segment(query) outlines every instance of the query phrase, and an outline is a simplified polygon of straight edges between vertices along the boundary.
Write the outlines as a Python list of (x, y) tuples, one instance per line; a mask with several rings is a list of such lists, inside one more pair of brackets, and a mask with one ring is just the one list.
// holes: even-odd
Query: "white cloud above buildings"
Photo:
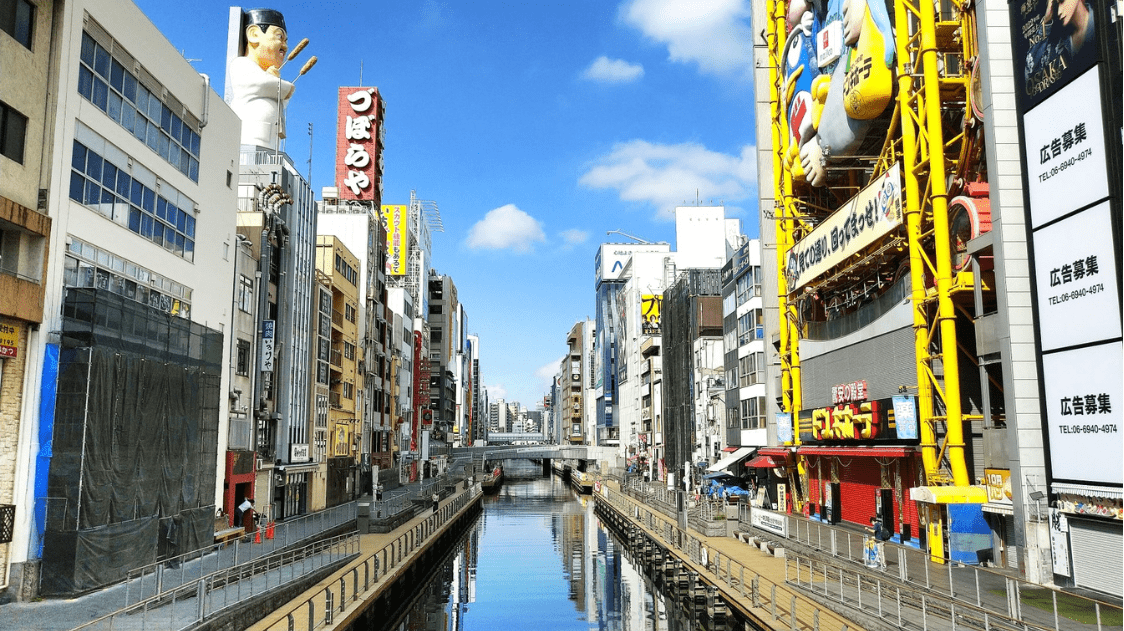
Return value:
[(673, 219), (675, 206), (694, 204), (697, 195), (703, 200), (727, 203), (748, 199), (756, 195), (756, 154), (753, 145), (745, 145), (738, 156), (712, 151), (697, 143), (661, 144), (636, 139), (615, 145), (609, 153), (595, 160), (592, 166), (579, 179), (580, 185), (597, 190), (616, 189), (622, 201), (648, 204), (655, 208), (658, 218)]
[(600, 56), (583, 72), (582, 77), (588, 80), (601, 83), (615, 84), (628, 83), (638, 80), (644, 75), (643, 66), (618, 59), (611, 59), (605, 56)]
[(584, 243), (589, 239), (590, 234), (588, 231), (577, 229), (568, 229), (560, 232), (559, 235), (563, 242), (565, 248), (571, 248)]
[(510, 250), (517, 253), (531, 253), (535, 242), (545, 242), (545, 235), (540, 222), (513, 204), (507, 204), (490, 211), (470, 229), (466, 244), (470, 249), (501, 250)]
[(638, 29), (648, 38), (667, 46), (670, 62), (696, 63), (700, 71), (707, 74), (721, 74), (738, 73), (748, 77), (751, 70), (751, 57), (753, 34), (749, 23), (750, 7), (748, 0), (696, 0), (690, 3), (679, 0), (633, 0), (622, 6), (621, 15), (624, 22)]
[(489, 401), (494, 403), (498, 399), (507, 399), (508, 395), (507, 389), (501, 384), (496, 384), (494, 385), (485, 385), (484, 387), (487, 392)]
[(545, 364), (537, 369), (534, 374), (539, 381), (539, 386), (545, 390), (549, 390), (565, 356), (566, 355), (562, 355), (552, 361)]

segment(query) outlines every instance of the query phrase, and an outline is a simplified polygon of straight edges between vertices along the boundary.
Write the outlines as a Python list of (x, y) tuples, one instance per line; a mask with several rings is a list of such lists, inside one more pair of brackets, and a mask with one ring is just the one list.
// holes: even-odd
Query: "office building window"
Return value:
[(24, 148), (28, 118), (6, 104), (0, 101), (0, 154), (22, 165), (24, 158)]
[[(181, 208), (130, 176), (128, 165), (117, 165), (99, 155), (76, 140), (73, 147), (70, 198), (96, 211), (106, 217), (189, 261), (194, 261), (194, 253), (196, 221), (193, 213)], [(186, 199), (176, 194), (180, 204)], [(185, 201), (193, 208), (195, 202)]]
[(254, 300), (254, 288), (253, 279), (245, 275), (240, 275), (239, 284), (238, 305), (240, 310), (246, 313), (252, 313)]
[(249, 374), (251, 346), (250, 341), (239, 339), (237, 342), (237, 354), (236, 371), (238, 375), (245, 376)]
[(137, 76), (87, 33), (83, 32), (79, 72), (78, 90), (80, 94), (174, 167), (193, 181), (198, 183), (201, 136), (188, 123), (164, 103), (158, 89), (155, 93), (144, 85)]
[(66, 257), (64, 263), (64, 287), (95, 287), (108, 290), (154, 308), (185, 318), (190, 318), (190, 304), (193, 294), (192, 289), (105, 250), (101, 249), (74, 237), (68, 236)]
[(0, 30), (7, 33), (26, 48), (31, 49), (35, 19), (35, 5), (27, 0), (0, 0)]

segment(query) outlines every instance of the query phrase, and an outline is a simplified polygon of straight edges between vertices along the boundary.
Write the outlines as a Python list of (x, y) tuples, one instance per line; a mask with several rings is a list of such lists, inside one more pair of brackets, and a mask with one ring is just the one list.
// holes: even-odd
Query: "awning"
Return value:
[(1013, 516), (1014, 514), (1013, 506), (1010, 504), (988, 503), (982, 505), (981, 509), (983, 512), (1002, 515)]
[(1109, 487), (1067, 483), (1058, 483), (1056, 482), (1051, 485), (1054, 492), (1061, 494), (1070, 494), (1109, 499), (1120, 499), (1124, 498), (1124, 490), (1120, 487)]
[(785, 461), (772, 456), (763, 455), (759, 455), (746, 463), (745, 467), (768, 468), (773, 468), (785, 465)]
[(914, 448), (902, 446), (884, 447), (835, 447), (801, 446), (796, 450), (799, 454), (807, 456), (831, 456), (854, 457), (880, 457), (884, 458), (897, 457), (906, 457), (915, 453)]
[(736, 451), (740, 448), (739, 447), (733, 446), (728, 446), (722, 449), (723, 452), (731, 453)]
[(747, 456), (754, 451), (754, 447), (738, 447), (733, 453), (723, 458), (717, 462), (707, 467), (707, 470), (712, 472), (724, 470)]
[(987, 500), (987, 494), (984, 486), (923, 486), (910, 489), (910, 499), (924, 503), (937, 504), (947, 504), (966, 503), (985, 504)]
[(788, 447), (780, 446), (775, 446), (771, 447), (762, 447), (758, 449), (758, 455), (763, 455), (783, 459), (787, 458), (792, 452)]

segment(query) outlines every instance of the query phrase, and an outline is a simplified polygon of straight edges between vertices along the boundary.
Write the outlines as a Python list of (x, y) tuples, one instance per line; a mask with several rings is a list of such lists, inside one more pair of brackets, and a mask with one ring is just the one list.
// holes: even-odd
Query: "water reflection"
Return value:
[(434, 570), (428, 582), (415, 592), (418, 596), (405, 617), (371, 629), (447, 631), (512, 631), (531, 628), (548, 630), (671, 631), (726, 628), (724, 624), (692, 616), (676, 599), (660, 592), (655, 581), (632, 562), (624, 544), (597, 520), (592, 497), (577, 495), (557, 477), (507, 481), (496, 496), (486, 496), (483, 515)]

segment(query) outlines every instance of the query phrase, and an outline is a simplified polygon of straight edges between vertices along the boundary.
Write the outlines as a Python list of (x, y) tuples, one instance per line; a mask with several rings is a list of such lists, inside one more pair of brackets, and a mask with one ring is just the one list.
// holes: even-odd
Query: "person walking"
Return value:
[(254, 500), (250, 498), (246, 498), (238, 508), (238, 513), (236, 516), (243, 528), (245, 533), (251, 533), (254, 528)]
[(435, 490), (432, 496), (433, 506), (433, 512), (436, 516), (438, 509), (439, 505), (440, 497), (436, 490)]

